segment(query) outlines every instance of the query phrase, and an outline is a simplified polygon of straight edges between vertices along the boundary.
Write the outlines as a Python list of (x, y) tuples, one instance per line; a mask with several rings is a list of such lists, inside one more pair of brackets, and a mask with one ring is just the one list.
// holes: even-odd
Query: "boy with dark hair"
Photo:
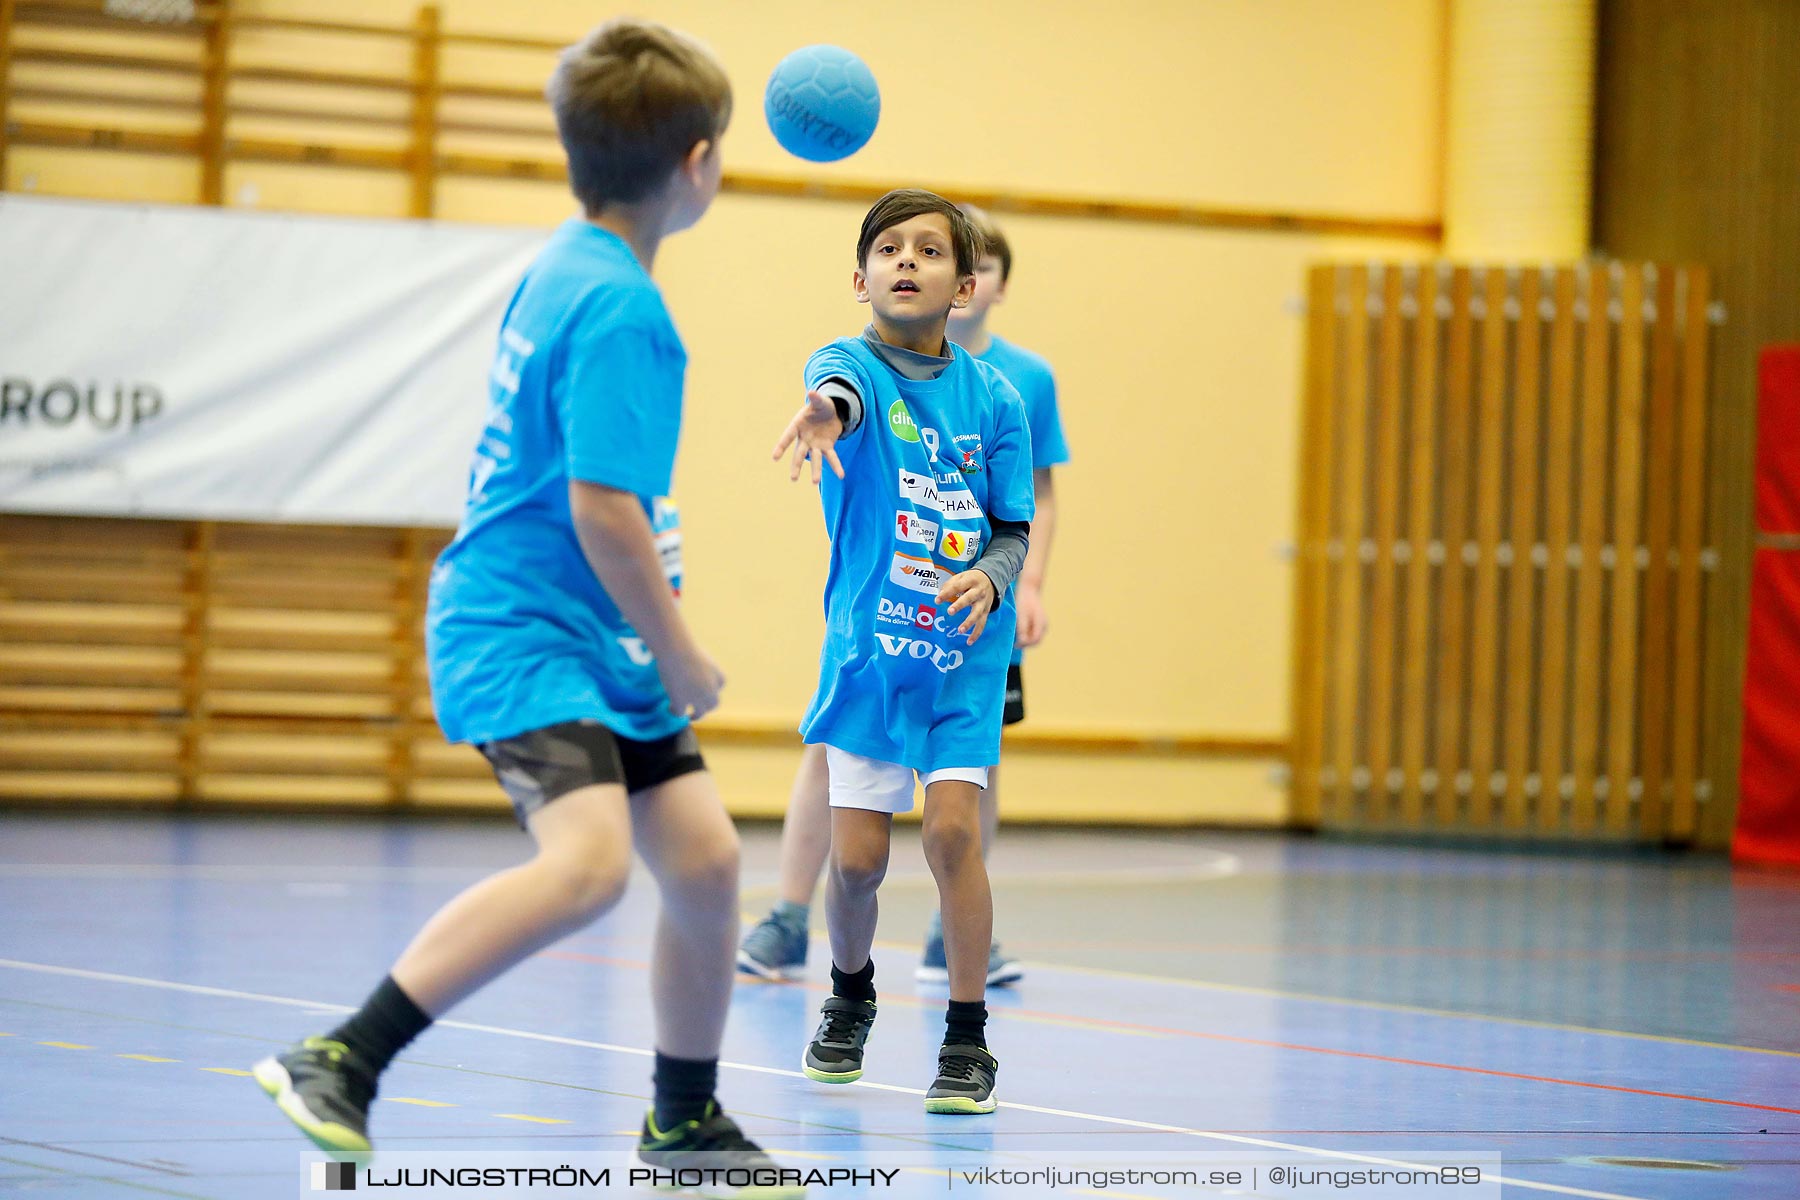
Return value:
[(455, 1004), (534, 953), (612, 909), (626, 885), (634, 842), (662, 891), (651, 973), (656, 1029), (653, 1106), (645, 1118), (637, 1155), (653, 1165), (773, 1166), (714, 1100), (719, 1050), (730, 991), (737, 908), (738, 841), (688, 723), (715, 708), (724, 679), (683, 621), (657, 546), (678, 443), (686, 353), (650, 272), (661, 240), (698, 222), (720, 187), (720, 141), (730, 117), (731, 91), (722, 67), (695, 41), (656, 24), (617, 19), (564, 52), (547, 89), (584, 217), (564, 222), (526, 273), (506, 311), (490, 376), (491, 410), (473, 460), (464, 521), (433, 572), (426, 625), (435, 712), (449, 740), (474, 743), (490, 763), (537, 848), (533, 858), (464, 890), (425, 924), (360, 1010), (333, 1030), (256, 1064), (255, 1078), (308, 1137), (328, 1151), (367, 1151), (367, 1113), (381, 1073), (404, 1046)]
[[(1006, 680), (1003, 725), (1023, 721), (1022, 654), (1042, 640), (1048, 628), (1042, 595), (1055, 525), (1055, 497), (1051, 469), (1070, 459), (1058, 411), (1055, 378), (1046, 360), (987, 331), (987, 318), (993, 306), (1004, 301), (1012, 267), (1012, 250), (1002, 231), (983, 210), (964, 204), (962, 209), (982, 244), (975, 271), (976, 284), (967, 304), (950, 312), (947, 336), (979, 360), (999, 368), (1023, 399), (1030, 430), (1035, 506), (1029, 553), (1016, 583), (1017, 633)], [(830, 830), (824, 747), (807, 746), (796, 776), (782, 830), (777, 901), (767, 916), (747, 933), (738, 952), (739, 971), (770, 980), (796, 979), (806, 963), (811, 899), (829, 852)], [(934, 913), (916, 975), (922, 982), (946, 982), (948, 970), (940, 917)], [(992, 848), (998, 825), (998, 763), (992, 765), (980, 804), (984, 855)], [(1003, 952), (997, 939), (990, 946), (986, 981), (989, 986), (1007, 986), (1023, 978), (1023, 967)]]
[(924, 1107), (940, 1113), (991, 1113), (998, 1063), (985, 1044), (986, 961), (991, 940), (992, 900), (981, 852), (979, 794), (998, 755), (1003, 685), (1016, 621), (1009, 588), (1025, 561), (1033, 509), (1028, 429), (1019, 396), (1003, 376), (945, 339), (948, 313), (969, 303), (981, 243), (962, 210), (930, 192), (903, 189), (884, 196), (866, 215), (859, 237), (853, 291), (873, 312), (861, 338), (840, 338), (814, 354), (806, 365), (807, 402), (777, 441), (776, 458), (793, 446), (792, 478), (809, 462), (821, 494), (832, 551), (825, 598), (827, 629), (819, 686), (800, 729), (806, 743), (824, 745), (831, 811), (831, 864), (826, 894), (834, 989), (802, 1061), (806, 1075), (824, 1083), (849, 1083), (862, 1075), (865, 1042), (877, 1014), (870, 947), (876, 923), (876, 890), (886, 870), (893, 814), (912, 809), (915, 773), (926, 789), (922, 836), (943, 912), (950, 992), (944, 1041)]

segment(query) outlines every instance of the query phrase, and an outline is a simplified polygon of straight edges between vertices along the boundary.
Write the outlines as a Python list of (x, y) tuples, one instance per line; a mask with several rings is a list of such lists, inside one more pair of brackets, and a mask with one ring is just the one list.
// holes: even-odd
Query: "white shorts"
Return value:
[[(831, 806), (894, 814), (910, 812), (914, 805), (914, 769), (898, 764), (872, 759), (827, 745), (826, 752), (829, 780), (829, 801)], [(988, 784), (988, 767), (944, 768), (917, 775), (925, 787), (937, 781), (950, 780), (969, 782), (984, 790)]]

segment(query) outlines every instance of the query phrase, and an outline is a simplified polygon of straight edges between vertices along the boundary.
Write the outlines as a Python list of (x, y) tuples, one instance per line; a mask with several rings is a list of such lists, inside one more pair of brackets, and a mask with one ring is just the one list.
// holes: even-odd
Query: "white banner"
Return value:
[(487, 408), (486, 377), (502, 312), (522, 272), (548, 237), (546, 231), (79, 202), (0, 195), (0, 511), (315, 522), (456, 525), (470, 457)]

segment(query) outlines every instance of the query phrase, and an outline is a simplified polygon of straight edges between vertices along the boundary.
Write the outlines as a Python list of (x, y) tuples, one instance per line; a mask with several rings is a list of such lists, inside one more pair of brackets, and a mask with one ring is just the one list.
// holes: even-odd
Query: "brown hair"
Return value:
[(981, 256), (993, 255), (1000, 260), (1002, 285), (1008, 281), (1012, 264), (1012, 254), (1009, 243), (998, 226), (986, 211), (974, 205), (965, 203), (959, 206), (978, 235), (983, 246)]
[(718, 141), (729, 121), (733, 104), (729, 80), (712, 53), (685, 35), (653, 22), (620, 17), (603, 25), (563, 52), (545, 90), (567, 158), (571, 188), (590, 215), (610, 204), (638, 202), (660, 188), (698, 141)]
[(862, 224), (856, 248), (856, 260), (859, 268), (866, 268), (868, 254), (878, 236), (883, 232), (914, 217), (936, 213), (946, 216), (949, 222), (955, 266), (959, 275), (973, 275), (981, 250), (981, 239), (961, 209), (943, 197), (923, 189), (898, 189), (885, 194), (867, 213)]

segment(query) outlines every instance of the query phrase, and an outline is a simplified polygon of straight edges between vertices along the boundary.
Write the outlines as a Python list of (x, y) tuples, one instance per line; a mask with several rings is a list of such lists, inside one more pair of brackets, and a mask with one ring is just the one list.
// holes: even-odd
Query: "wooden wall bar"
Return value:
[(1598, 261), (1557, 268), (1425, 264), (1323, 267), (1313, 269), (1297, 608), (1297, 667), (1293, 742), (1297, 809), (1329, 827), (1658, 841), (1693, 841), (1707, 790), (1695, 771), (1702, 758), (1705, 585), (1707, 273), (1698, 268)]
[[(277, 525), (0, 514), (0, 802), (504, 810), (505, 803), (485, 763), (469, 747), (447, 745), (434, 722), (421, 636), (431, 565), (450, 534), (440, 529)], [(1285, 742), (1187, 734), (1114, 734), (1037, 728), (1008, 736), (1009, 752), (1145, 757), (1167, 760), (1281, 758)], [(714, 716), (700, 730), (704, 744), (799, 748), (791, 723), (735, 723)]]
[[(445, 50), (466, 47), (498, 48), (535, 56), (545, 77), (562, 42), (444, 29), (437, 5), (423, 5), (411, 25), (239, 15), (229, 0), (199, 5), (193, 25), (136, 22), (107, 13), (102, 0), (0, 0), (0, 119), (13, 88), (6, 61), (9, 36), (14, 62), (105, 69), (121, 79), (184, 76), (202, 81), (195, 103), (154, 96), (37, 87), (16, 92), (20, 100), (74, 103), (116, 111), (119, 119), (104, 125), (34, 116), (0, 124), (0, 171), (7, 143), (192, 156), (200, 167), (202, 202), (221, 203), (224, 166), (233, 161), (266, 161), (398, 171), (409, 175), (411, 216), (435, 216), (437, 181), (446, 175), (560, 181), (566, 174), (540, 86), (508, 86), (446, 74)], [(1209, 228), (1439, 239), (1442, 225), (1434, 220), (1346, 216), (1332, 213), (1227, 209), (1108, 196), (1002, 192), (945, 185), (937, 189), (999, 212)], [(409, 68), (389, 74), (308, 69), (244, 60), (240, 44), (245, 33), (353, 39), (359, 42), (412, 42)], [(868, 204), (888, 191), (892, 183), (738, 171), (726, 173), (721, 187), (729, 192)], [(240, 121), (273, 117), (374, 130), (375, 145), (367, 137), (295, 141), (240, 132)], [(141, 54), (40, 44), (34, 33), (72, 29), (142, 35), (146, 48)], [(342, 97), (360, 92), (358, 111), (370, 92), (405, 95), (411, 112), (397, 118), (346, 110)], [(298, 85), (317, 101), (289, 100), (275, 106), (234, 95), (237, 83)], [(516, 107), (516, 112), (470, 117), (446, 113), (446, 103), (472, 100)], [(167, 128), (170, 112), (192, 116), (190, 132)], [(517, 153), (494, 153), (495, 138), (517, 142)], [(480, 149), (459, 147), (456, 137), (481, 137)], [(186, 34), (187, 50), (171, 54), (170, 42)]]

